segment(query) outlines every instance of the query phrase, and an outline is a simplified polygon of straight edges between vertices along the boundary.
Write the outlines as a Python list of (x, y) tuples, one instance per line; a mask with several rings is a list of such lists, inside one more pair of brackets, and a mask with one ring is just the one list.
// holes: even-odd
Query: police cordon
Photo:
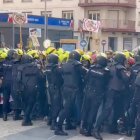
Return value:
[[(100, 133), (102, 125), (108, 126), (110, 131), (120, 134), (125, 134), (128, 136), (132, 136), (133, 128), (133, 124), (128, 123), (123, 119), (127, 119), (131, 122), (132, 121), (133, 111), (129, 111), (140, 107), (139, 104), (140, 100), (139, 96), (140, 80), (139, 70), (140, 56), (140, 48), (137, 48), (137, 52), (135, 49), (135, 56), (132, 52), (125, 50), (121, 52), (113, 52), (111, 49), (104, 53), (98, 52), (97, 51), (85, 52), (81, 49), (76, 49), (70, 52), (65, 51), (61, 48), (55, 49), (49, 39), (44, 42), (44, 50), (42, 51), (30, 47), (27, 51), (19, 49), (0, 48), (0, 77), (2, 85), (1, 89), (3, 97), (3, 109), (0, 110), (4, 121), (8, 121), (9, 112), (13, 111), (13, 120), (22, 120), (22, 126), (29, 126), (33, 125), (32, 120), (42, 117), (42, 118), (47, 116), (47, 122), (51, 129), (55, 135), (67, 136), (68, 134), (64, 129), (63, 124), (66, 130), (75, 129), (80, 126), (80, 134), (87, 136), (92, 136), (97, 139), (104, 140)], [(117, 116), (110, 118), (113, 120), (112, 127), (107, 123), (104, 123), (109, 117), (112, 110)], [(139, 140), (139, 119), (136, 126), (136, 140)], [(100, 115), (97, 114), (97, 113), (104, 100), (105, 103)], [(128, 99), (129, 94), (124, 96), (124, 91), (128, 93), (135, 94)], [(10, 97), (12, 97), (12, 104), (9, 104)], [(135, 121), (140, 112), (138, 112), (134, 119)], [(135, 106), (130, 106), (132, 101)], [(21, 114), (22, 110), (24, 113), (23, 117)], [(133, 85), (135, 89), (130, 89)], [(132, 79), (131, 77), (133, 73), (134, 77)], [(124, 108), (127, 103), (128, 107)], [(82, 45), (85, 46), (85, 41)], [(127, 111), (128, 116), (125, 116)], [(96, 125), (95, 120), (97, 120)]]

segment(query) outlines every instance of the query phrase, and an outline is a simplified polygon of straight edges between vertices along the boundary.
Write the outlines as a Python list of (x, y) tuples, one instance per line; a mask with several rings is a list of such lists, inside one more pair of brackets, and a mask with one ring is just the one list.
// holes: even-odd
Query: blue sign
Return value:
[(72, 52), (72, 51), (76, 49), (76, 45), (74, 44), (62, 44), (62, 48), (66, 51)]
[(86, 40), (81, 40), (80, 42), (80, 46), (84, 48), (86, 47), (88, 43), (87, 42)]
[[(71, 27), (71, 20), (70, 19), (66, 19), (58, 18), (48, 17), (48, 25), (53, 26), (69, 27)], [(43, 16), (32, 15), (28, 15), (27, 17), (28, 19), (28, 23), (31, 24), (37, 24), (44, 25), (45, 23), (45, 17)], [(5, 13), (7, 14), (0, 14), (0, 22), (9, 22), (9, 14)]]
[(38, 16), (32, 15), (28, 15), (28, 23), (33, 24), (45, 24), (45, 20), (43, 16)]
[(5, 13), (1, 14), (0, 15), (0, 22), (8, 22), (8, 16), (9, 18), (8, 14), (3, 14)]

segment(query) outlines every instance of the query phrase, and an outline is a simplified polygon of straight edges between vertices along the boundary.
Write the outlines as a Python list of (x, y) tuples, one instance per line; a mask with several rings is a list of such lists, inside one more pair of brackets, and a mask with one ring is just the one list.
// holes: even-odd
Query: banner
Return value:
[[(16, 24), (20, 24), (18, 25), (24, 24), (28, 22), (27, 18), (27, 14), (25, 13), (14, 13), (13, 16), (13, 23)], [(10, 15), (9, 14), (9, 16), (10, 16)]]
[(41, 29), (37, 28), (29, 28), (29, 35), (30, 37), (33, 36), (41, 37)]
[(101, 25), (101, 22), (99, 21), (88, 19), (85, 18), (83, 21), (83, 29), (84, 31), (93, 32), (97, 32), (95, 33), (99, 32), (99, 29)]
[(31, 39), (34, 47), (39, 47), (40, 46), (37, 36), (31, 36)]

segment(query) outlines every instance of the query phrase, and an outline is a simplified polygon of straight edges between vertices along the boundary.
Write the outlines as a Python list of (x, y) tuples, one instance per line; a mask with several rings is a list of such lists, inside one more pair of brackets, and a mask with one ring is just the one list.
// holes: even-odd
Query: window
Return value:
[(13, 3), (13, 0), (3, 0), (3, 3)]
[(62, 11), (62, 18), (69, 19), (73, 19), (73, 11)]
[(22, 0), (22, 2), (32, 2), (32, 0)]
[(88, 16), (89, 19), (96, 20), (100, 20), (100, 12), (98, 11), (89, 11)]
[[(46, 13), (47, 17), (52, 17), (52, 11), (47, 11)], [(45, 11), (41, 11), (41, 15), (45, 16), (43, 15), (45, 15)]]
[(130, 50), (131, 52), (132, 48), (132, 42), (133, 44), (132, 39), (131, 37), (125, 37), (127, 38), (123, 38), (123, 49), (126, 50)]

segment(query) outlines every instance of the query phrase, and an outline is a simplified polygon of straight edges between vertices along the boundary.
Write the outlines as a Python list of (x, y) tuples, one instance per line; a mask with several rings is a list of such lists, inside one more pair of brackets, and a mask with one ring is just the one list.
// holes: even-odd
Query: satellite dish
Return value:
[(43, 43), (44, 48), (47, 48), (51, 46), (51, 40), (45, 40)]

